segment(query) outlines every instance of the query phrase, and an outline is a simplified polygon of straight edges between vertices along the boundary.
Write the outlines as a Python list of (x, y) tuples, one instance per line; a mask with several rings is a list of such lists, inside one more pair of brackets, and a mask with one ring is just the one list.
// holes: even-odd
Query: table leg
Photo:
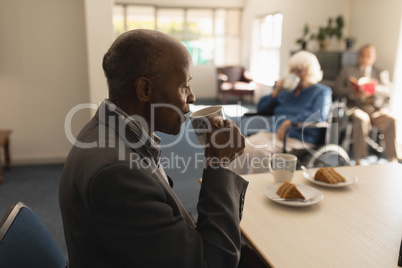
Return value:
[(1, 154), (0, 157), (0, 183), (4, 182), (3, 181), (2, 168), (1, 158)]
[(5, 156), (6, 165), (6, 169), (9, 170), (11, 169), (11, 160), (9, 146), (10, 148), (9, 144), (9, 140), (8, 138), (4, 146)]

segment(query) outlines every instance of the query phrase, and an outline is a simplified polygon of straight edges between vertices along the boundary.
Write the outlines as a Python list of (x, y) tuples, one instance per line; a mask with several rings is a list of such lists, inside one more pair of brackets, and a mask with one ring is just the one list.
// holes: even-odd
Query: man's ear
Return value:
[(139, 101), (144, 102), (145, 102), (149, 101), (151, 92), (151, 87), (152, 81), (147, 78), (142, 76), (138, 78), (135, 83), (135, 87), (136, 95)]

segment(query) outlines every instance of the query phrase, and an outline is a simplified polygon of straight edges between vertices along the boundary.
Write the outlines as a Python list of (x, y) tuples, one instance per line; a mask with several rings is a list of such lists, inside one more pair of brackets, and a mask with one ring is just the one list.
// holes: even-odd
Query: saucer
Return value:
[(281, 200), (280, 198), (276, 193), (277, 190), (280, 184), (281, 183), (278, 183), (270, 185), (269, 186), (265, 188), (264, 193), (268, 198), (274, 202), (275, 202), (282, 205), (294, 207), (303, 207), (312, 205), (317, 203), (323, 199), (323, 195), (321, 192), (314, 188), (307, 185), (297, 184), (295, 184), (297, 188), (303, 195), (307, 201), (303, 200), (287, 200), (283, 199)]
[(325, 182), (315, 180), (314, 177), (318, 169), (310, 169), (306, 171), (303, 171), (303, 177), (309, 181), (317, 185), (325, 187), (334, 188), (340, 188), (348, 186), (353, 184), (357, 182), (359, 180), (356, 176), (336, 170), (338, 173), (345, 177), (346, 181), (344, 182), (340, 182), (336, 184), (325, 183)]

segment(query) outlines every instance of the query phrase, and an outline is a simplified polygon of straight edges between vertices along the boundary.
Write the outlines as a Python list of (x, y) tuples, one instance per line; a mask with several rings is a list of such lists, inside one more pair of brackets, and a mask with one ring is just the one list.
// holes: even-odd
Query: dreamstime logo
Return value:
[[(188, 150), (205, 148), (212, 145), (216, 148), (230, 148), (237, 147), (240, 141), (234, 132), (234, 128), (225, 128), (219, 129), (210, 135), (210, 143), (205, 145), (201, 145), (196, 138), (195, 131), (192, 126), (190, 120), (186, 120), (186, 117), (179, 108), (170, 104), (157, 104), (151, 106), (151, 119), (149, 123), (143, 117), (136, 115), (127, 117), (120, 114), (114, 105), (106, 105), (102, 102), (99, 106), (91, 103), (83, 103), (72, 108), (66, 115), (64, 126), (67, 139), (76, 147), (85, 149), (94, 148), (118, 148), (120, 161), (126, 159), (125, 149), (127, 145), (134, 150), (142, 148), (147, 142), (148, 136), (148, 132), (152, 133), (155, 129), (155, 124), (156, 120), (155, 116), (157, 109), (162, 109), (171, 110), (178, 114), (183, 123), (179, 134), (169, 143), (160, 145), (161, 149), (177, 146), (187, 146)], [(83, 142), (77, 139), (72, 132), (72, 120), (75, 114), (84, 109), (98, 110), (99, 123), (98, 128), (98, 136), (95, 140)], [(235, 120), (242, 133), (247, 136), (263, 129), (272, 132), (276, 132), (278, 126), (286, 117), (271, 117), (271, 118), (260, 116), (250, 117), (245, 120), (239, 115)], [(201, 159), (200, 155), (194, 154), (193, 160), (187, 160), (178, 156), (172, 157), (173, 153), (170, 157), (165, 158), (161, 158), (160, 164), (165, 168), (178, 168), (184, 172), (188, 169), (191, 161), (199, 166)], [(320, 159), (324, 163), (332, 165), (338, 164), (336, 159), (325, 159), (325, 150), (317, 151), (315, 147), (311, 147), (309, 143), (304, 142), (304, 136), (302, 136), (303, 145), (309, 154)], [(317, 111), (302, 123), (302, 135), (304, 135), (306, 129), (310, 128), (312, 124), (320, 120), (325, 113), (327, 114), (332, 104), (328, 104), (324, 111)], [(268, 150), (277, 146), (278, 142), (274, 135), (272, 140), (267, 144), (254, 144), (248, 140), (247, 144), (255, 149)], [(129, 140), (126, 136), (126, 131), (127, 127), (133, 127), (140, 125), (144, 131), (142, 132), (137, 131), (139, 136), (135, 142)], [(254, 163), (261, 165), (267, 165), (267, 159), (261, 159), (258, 161), (245, 158), (243, 165)], [(225, 132), (228, 139), (224, 142), (218, 142), (217, 138), (217, 134)], [(337, 129), (337, 123), (333, 123), (332, 117), (328, 121), (331, 129)], [(212, 130), (212, 126), (208, 125), (204, 131), (208, 134)], [(119, 138), (114, 137), (116, 132), (119, 133)], [(140, 165), (140, 161), (132, 164), (135, 165)], [(186, 142), (182, 142), (184, 138)]]

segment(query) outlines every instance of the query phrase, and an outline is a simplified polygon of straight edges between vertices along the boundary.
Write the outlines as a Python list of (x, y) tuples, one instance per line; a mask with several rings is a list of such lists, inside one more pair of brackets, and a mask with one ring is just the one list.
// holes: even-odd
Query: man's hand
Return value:
[(245, 146), (245, 138), (241, 133), (239, 129), (232, 120), (223, 120), (219, 117), (209, 118), (209, 122), (211, 123), (211, 132), (207, 133), (205, 153), (206, 163), (207, 166), (227, 166), (238, 156), (242, 154)]
[(370, 94), (362, 88), (364, 87), (358, 84), (358, 79), (352, 76), (349, 79), (349, 80), (353, 86), (354, 90), (352, 91), (352, 95), (354, 99), (365, 100), (366, 100), (366, 98), (370, 96)]
[(357, 85), (358, 83), (358, 79), (356, 77), (352, 76), (350, 76), (349, 79), (350, 83)]
[(365, 91), (360, 88), (358, 88), (360, 89), (354, 92), (354, 97), (357, 99), (364, 100), (371, 95), (369, 94)]
[(283, 141), (284, 140), (287, 129), (291, 126), (291, 122), (288, 118), (288, 120), (285, 120), (278, 129), (276, 133), (277, 139), (281, 141)]

